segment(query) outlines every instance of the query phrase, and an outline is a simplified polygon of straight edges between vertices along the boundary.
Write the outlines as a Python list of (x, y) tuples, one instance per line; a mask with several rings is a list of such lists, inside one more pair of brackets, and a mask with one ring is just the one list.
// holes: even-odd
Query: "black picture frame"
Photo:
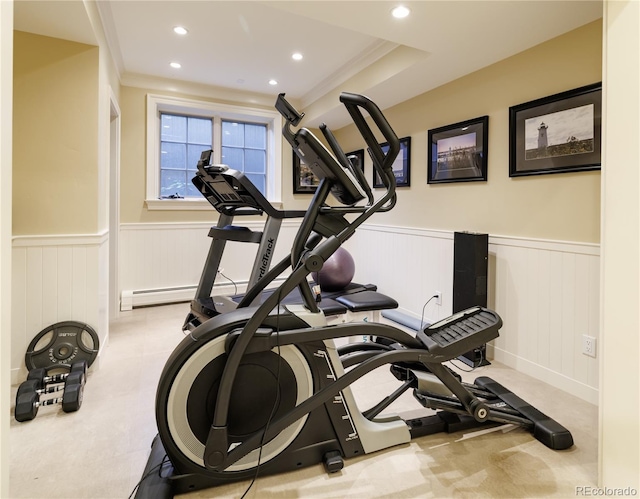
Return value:
[(597, 170), (601, 168), (602, 83), (596, 83), (510, 107), (509, 112), (509, 177)]
[[(294, 151), (293, 154), (293, 190), (294, 194), (314, 194), (319, 184), (319, 180), (315, 174), (303, 163)], [(352, 152), (346, 153), (346, 157), (356, 156), (361, 169), (364, 173), (364, 149), (360, 149)]]
[[(400, 150), (397, 157), (392, 166), (393, 171), (396, 179), (396, 187), (410, 187), (411, 149), (411, 137), (405, 137), (400, 139)], [(376, 188), (384, 187), (384, 183), (374, 167), (373, 172), (373, 187)], [(384, 153), (386, 154), (390, 145), (386, 142), (380, 145)]]
[(488, 115), (476, 118), (429, 130), (427, 143), (428, 152), (427, 184), (433, 184), (460, 182), (487, 181), (488, 149)]
[(365, 158), (364, 149), (360, 149), (355, 151), (349, 152), (345, 154), (348, 159), (353, 156), (357, 157), (357, 163), (360, 167), (363, 173), (364, 173), (364, 162)]
[(307, 165), (302, 162), (295, 152), (293, 152), (293, 194), (314, 194), (319, 184), (319, 179), (311, 170)]

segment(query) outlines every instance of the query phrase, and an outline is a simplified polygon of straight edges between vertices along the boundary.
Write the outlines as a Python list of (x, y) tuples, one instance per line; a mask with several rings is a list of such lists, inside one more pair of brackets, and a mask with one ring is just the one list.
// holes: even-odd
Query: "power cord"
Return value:
[(221, 276), (229, 281), (233, 284), (234, 288), (234, 295), (237, 295), (238, 293), (238, 288), (236, 283), (232, 279), (228, 277), (220, 270), (218, 270), (218, 272)]
[(143, 482), (157, 471), (160, 478), (164, 478), (162, 475), (162, 469), (167, 463), (171, 464), (167, 454), (165, 455), (160, 463), (152, 468), (146, 473), (142, 477), (133, 489), (128, 499), (131, 499), (137, 491)]
[(480, 351), (480, 358), (478, 361), (474, 361), (473, 366), (472, 365), (470, 369), (467, 369), (458, 364), (453, 362), (457, 359), (451, 359), (449, 362), (452, 366), (460, 371), (469, 373), (473, 372), (477, 369), (482, 366), (482, 364), (484, 361), (484, 352), (481, 348)]
[(278, 361), (276, 375), (276, 397), (271, 412), (264, 428), (262, 438), (259, 449), (258, 460), (255, 472), (251, 482), (243, 494), (240, 499), (244, 499), (258, 478), (261, 464), (262, 452), (266, 442), (266, 436), (272, 420), (276, 412), (280, 402), (281, 393), (280, 388), (281, 366), (282, 358), (279, 339), (280, 326), (279, 322), (280, 318), (280, 310), (282, 289), (278, 289), (278, 298), (276, 308), (276, 347), (278, 357)]
[(432, 297), (427, 300), (423, 306), (422, 311), (420, 323), (420, 330), (423, 330), (424, 322), (424, 316), (426, 307), (433, 299), (438, 297), (438, 295), (433, 295)]

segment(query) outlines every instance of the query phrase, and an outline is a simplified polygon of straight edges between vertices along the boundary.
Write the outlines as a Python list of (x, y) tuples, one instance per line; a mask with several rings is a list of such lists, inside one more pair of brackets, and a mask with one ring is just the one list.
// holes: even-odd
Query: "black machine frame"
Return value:
[[(256, 243), (258, 247), (247, 285), (248, 290), (265, 276), (270, 268), (279, 232), (284, 219), (304, 217), (305, 211), (301, 210), (288, 211), (275, 209), (243, 173), (229, 168), (225, 165), (211, 164), (213, 150), (206, 150), (201, 153), (193, 183), (219, 214), (216, 226), (211, 227), (208, 235), (212, 240), (195, 296), (191, 303), (191, 310), (184, 323), (183, 330), (192, 330), (203, 322), (216, 315), (235, 309), (237, 305), (229, 298), (217, 296), (215, 300), (211, 295), (218, 273), (227, 242)], [(238, 217), (262, 216), (267, 215), (263, 230), (259, 231), (252, 230), (245, 226), (233, 224)]]
[[(288, 255), (275, 265), (274, 272), (268, 273), (274, 258), (276, 244), (283, 220), (301, 218), (306, 214), (305, 210), (279, 210), (273, 207), (245, 175), (224, 165), (211, 164), (213, 150), (204, 150), (201, 155), (193, 183), (218, 213), (218, 222), (209, 229), (210, 246), (195, 296), (191, 303), (191, 309), (183, 325), (183, 331), (190, 331), (216, 315), (242, 307), (258, 305), (261, 301), (266, 288), (291, 265)], [(376, 285), (351, 283), (343, 290), (325, 292), (320, 286), (320, 294), (315, 300), (321, 300), (323, 313), (340, 321), (360, 319), (365, 317), (371, 320), (377, 320), (379, 311), (398, 307), (397, 301), (378, 292)], [(257, 244), (257, 251), (246, 286), (246, 290), (252, 290), (261, 279), (265, 279), (257, 292), (250, 294), (250, 301), (243, 295), (228, 296), (212, 295), (227, 242), (252, 243)], [(320, 214), (315, 222), (314, 233), (326, 235), (341, 229), (344, 224), (339, 219)], [(262, 230), (254, 230), (238, 222), (239, 218), (266, 216)], [(301, 296), (293, 292), (282, 301), (289, 303), (300, 302)]]
[[(154, 473), (142, 482), (137, 497), (169, 497), (178, 493), (254, 477), (259, 469), (261, 474), (277, 473), (324, 461), (327, 471), (341, 470), (344, 458), (377, 451), (427, 434), (489, 424), (514, 423), (532, 432), (534, 437), (552, 449), (566, 449), (574, 444), (570, 431), (488, 377), (478, 377), (473, 384), (464, 383), (443, 363), (497, 337), (503, 322), (497, 313), (477, 305), (418, 331), (415, 336), (390, 325), (375, 323), (351, 323), (328, 326), (306, 281), (371, 215), (391, 210), (396, 203), (395, 178), (391, 167), (400, 149), (397, 136), (378, 107), (364, 96), (344, 92), (340, 97), (366, 143), (375, 168), (385, 187), (384, 193), (375, 199), (360, 169), (353, 167), (327, 126), (320, 127), (331, 152), (307, 129), (292, 130), (304, 117), (280, 95), (275, 106), (285, 118), (284, 137), (321, 180), (303, 218), (287, 262), (275, 266), (247, 292), (237, 309), (216, 315), (193, 329), (171, 354), (161, 375), (155, 404), (159, 435), (154, 441), (146, 472), (159, 467), (165, 469), (159, 476)], [(351, 395), (350, 384), (384, 364), (402, 385), (367, 411), (360, 411)], [(410, 388), (419, 404), (437, 412), (415, 421), (381, 415), (384, 410)], [(257, 306), (249, 306), (271, 281), (286, 268), (291, 270), (280, 286)], [(283, 307), (281, 300), (297, 287), (303, 304)], [(336, 348), (333, 339), (354, 337), (375, 339)], [(383, 135), (390, 147), (383, 152), (375, 135)]]

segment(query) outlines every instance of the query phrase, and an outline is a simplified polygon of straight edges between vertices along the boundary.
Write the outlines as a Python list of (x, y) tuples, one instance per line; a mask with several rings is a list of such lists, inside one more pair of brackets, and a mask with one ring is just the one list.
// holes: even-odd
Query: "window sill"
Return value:
[(149, 211), (159, 211), (200, 210), (211, 210), (213, 209), (209, 202), (204, 199), (148, 199), (144, 201)]
[[(203, 210), (212, 210), (213, 208), (209, 202), (204, 199), (146, 199), (145, 203), (149, 211), (171, 211), (190, 210), (194, 211)], [(279, 201), (270, 202), (274, 208), (281, 210), (283, 209), (283, 203)]]

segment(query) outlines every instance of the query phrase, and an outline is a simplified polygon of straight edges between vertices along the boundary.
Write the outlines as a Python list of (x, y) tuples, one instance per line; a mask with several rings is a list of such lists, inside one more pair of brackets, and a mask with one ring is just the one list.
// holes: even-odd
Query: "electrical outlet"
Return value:
[(583, 335), (583, 340), (582, 344), (583, 348), (582, 351), (585, 355), (596, 358), (596, 338), (588, 335)]
[(442, 293), (439, 291), (435, 291), (434, 295), (436, 298), (435, 297), (436, 303), (436, 305), (441, 306), (442, 304)]

